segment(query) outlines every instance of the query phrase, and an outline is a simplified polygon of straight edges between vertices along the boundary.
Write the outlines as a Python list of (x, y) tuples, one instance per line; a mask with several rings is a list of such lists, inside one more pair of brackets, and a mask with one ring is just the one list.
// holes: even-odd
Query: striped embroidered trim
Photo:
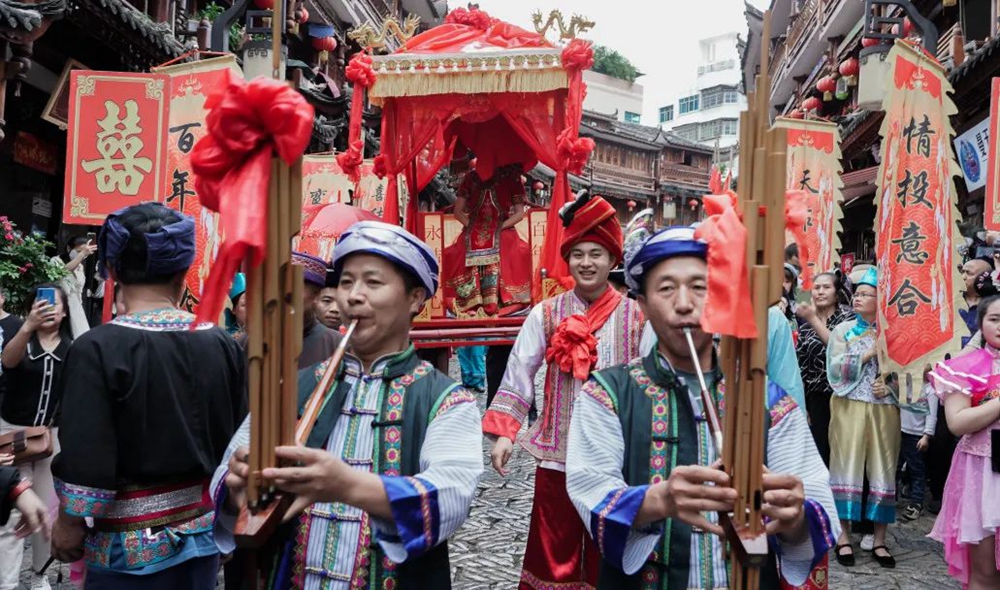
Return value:
[(521, 584), (525, 585), (534, 590), (594, 590), (594, 587), (584, 582), (567, 582), (563, 583), (543, 581), (536, 576), (525, 570), (522, 570), (520, 580)]
[(477, 397), (469, 391), (463, 388), (457, 388), (449, 394), (446, 399), (442, 402), (434, 416), (434, 418), (440, 417), (442, 415), (450, 408), (463, 403), (477, 403)]
[(423, 482), (417, 478), (413, 477), (408, 477), (405, 479), (411, 483), (420, 495), (421, 511), (424, 529), (424, 536), (426, 545), (428, 549), (434, 546), (433, 529), (432, 530), (433, 520), (433, 515), (431, 511), (429, 492)]
[(613, 401), (607, 391), (596, 381), (592, 379), (586, 382), (581, 389), (581, 394), (585, 394), (600, 403), (610, 411), (614, 413), (616, 410)]
[(605, 555), (604, 540), (604, 533), (607, 517), (614, 509), (621, 497), (628, 488), (619, 488), (610, 499), (607, 504), (598, 516), (598, 529), (595, 536), (597, 542), (599, 546), (599, 550), (602, 555)]
[(797, 404), (790, 396), (786, 395), (780, 399), (769, 409), (772, 427), (777, 425), (781, 420), (799, 406)]
[[(150, 331), (183, 331), (190, 330), (195, 321), (195, 315), (182, 310), (169, 308), (121, 315), (114, 319), (111, 323), (119, 326)], [(196, 326), (195, 330), (205, 330), (213, 328), (214, 324), (203, 322)]]

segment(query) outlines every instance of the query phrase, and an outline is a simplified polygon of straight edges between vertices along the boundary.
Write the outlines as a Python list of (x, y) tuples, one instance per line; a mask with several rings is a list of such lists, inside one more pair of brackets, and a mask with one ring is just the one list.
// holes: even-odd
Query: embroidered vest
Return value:
[[(677, 375), (661, 367), (655, 350), (646, 357), (635, 360), (628, 364), (597, 372), (594, 376), (611, 397), (621, 422), (623, 438), (626, 442), (622, 476), (628, 485), (635, 486), (658, 483), (667, 479), (674, 467), (698, 464), (698, 446), (699, 434), (686, 385)], [(674, 519), (667, 519), (663, 524), (663, 536), (643, 567), (631, 577), (602, 558), (598, 590), (687, 590), (690, 565), (691, 526)], [(772, 551), (767, 566), (762, 570), (760, 588), (764, 590), (779, 590), (779, 584), (775, 557)], [(766, 418), (770, 427), (770, 415), (765, 411)], [(722, 396), (713, 390), (717, 401)]]
[[(459, 385), (427, 362), (419, 360), (412, 347), (389, 363), (383, 374), (383, 390), (380, 413), (371, 425), (376, 431), (372, 473), (394, 476), (412, 476), (420, 472), (420, 450), (432, 416), (445, 398)], [(427, 552), (402, 564), (396, 564), (389, 560), (372, 535), (368, 514), (364, 513), (362, 520), (362, 537), (355, 559), (352, 588), (367, 589), (397, 588), (401, 590), (450, 590), (451, 584), (447, 542), (443, 542)], [(342, 378), (343, 368), (333, 393), (321, 412), (307, 442), (308, 447), (325, 449), (351, 388)], [(276, 538), (284, 540), (279, 545), (295, 545), (295, 566), (291, 567), (292, 587), (301, 587), (304, 577), (301, 567), (308, 538), (308, 515), (284, 526)], [(300, 371), (299, 407), (301, 411), (317, 380), (314, 375), (322, 372), (324, 364)], [(275, 588), (285, 587), (275, 583)]]

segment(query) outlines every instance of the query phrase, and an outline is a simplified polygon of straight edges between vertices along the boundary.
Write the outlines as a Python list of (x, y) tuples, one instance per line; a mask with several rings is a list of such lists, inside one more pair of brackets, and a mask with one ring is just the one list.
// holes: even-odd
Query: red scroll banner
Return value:
[(108, 214), (123, 207), (144, 202), (162, 201), (166, 191), (166, 141), (168, 113), (167, 77), (162, 75), (107, 72), (73, 71), (71, 75), (67, 148), (67, 170), (64, 195), (63, 222), (70, 224), (100, 225)]
[(202, 207), (195, 186), (195, 175), (191, 169), (190, 155), (195, 143), (206, 134), (205, 123), (207, 112), (205, 104), (208, 95), (225, 87), (227, 70), (238, 76), (242, 76), (234, 55), (220, 57), (159, 68), (154, 72), (169, 76), (169, 113), (168, 120), (166, 204), (192, 217), (196, 224), (196, 257), (186, 277), (186, 287), (181, 306), (191, 312), (195, 312), (198, 304), (221, 238), (218, 231), (218, 214)]
[(992, 91), (989, 128), (989, 151), (987, 173), (987, 183), (985, 189), (984, 227), (987, 231), (1000, 231), (1000, 155), (998, 155), (997, 145), (1000, 140), (1000, 78), (992, 78)]
[(842, 194), (840, 138), (837, 125), (829, 122), (780, 118), (775, 122), (776, 127), (787, 129), (787, 190), (800, 191), (805, 195), (808, 213), (802, 232), (808, 245), (803, 251), (809, 251), (809, 260), (802, 260), (813, 269), (813, 275), (833, 269), (834, 263), (839, 260), (838, 250), (841, 244), (837, 232), (841, 229), (842, 205)]
[(883, 374), (894, 373), (899, 377), (901, 401), (913, 401), (919, 396), (925, 367), (944, 359), (945, 353), (960, 349), (963, 328), (959, 328), (957, 302), (960, 290), (955, 258), (956, 244), (960, 238), (956, 224), (955, 191), (953, 177), (961, 173), (951, 148), (953, 132), (949, 117), (957, 111), (949, 95), (952, 90), (941, 65), (933, 58), (907, 43), (898, 41), (887, 56), (894, 72), (882, 105), (886, 114), (880, 133), (883, 138), (875, 225), (878, 272), (878, 314), (880, 367)]

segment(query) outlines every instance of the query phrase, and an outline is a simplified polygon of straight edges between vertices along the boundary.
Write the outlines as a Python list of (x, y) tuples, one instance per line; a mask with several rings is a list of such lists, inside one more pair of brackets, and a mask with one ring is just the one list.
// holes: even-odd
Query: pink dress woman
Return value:
[[(992, 536), (997, 537), (996, 566), (1000, 569), (1000, 477), (991, 467), (991, 430), (1000, 429), (999, 420), (982, 430), (962, 437), (956, 449), (944, 491), (942, 507), (929, 537), (943, 543), (950, 575), (968, 588), (971, 572), (969, 546)], [(1000, 351), (988, 345), (986, 347), (938, 364), (928, 375), (942, 403), (949, 395), (970, 395), (972, 407), (976, 407), (1000, 396)]]

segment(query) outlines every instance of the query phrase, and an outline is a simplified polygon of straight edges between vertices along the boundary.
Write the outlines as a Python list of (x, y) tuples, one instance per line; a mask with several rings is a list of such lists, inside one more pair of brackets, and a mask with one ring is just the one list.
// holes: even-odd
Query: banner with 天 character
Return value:
[(86, 71), (71, 72), (67, 148), (67, 169), (64, 191), (63, 222), (68, 224), (101, 225), (108, 214), (123, 207), (144, 202), (162, 202), (166, 192), (167, 134), (169, 103), (167, 76), (148, 74)]
[(945, 354), (959, 349), (966, 329), (957, 315), (961, 288), (956, 266), (956, 249), (961, 240), (958, 228), (954, 177), (961, 173), (952, 149), (950, 116), (957, 111), (949, 96), (952, 90), (943, 68), (934, 58), (907, 42), (897, 41), (887, 57), (893, 74), (887, 85), (882, 107), (886, 114), (880, 132), (882, 141), (876, 204), (876, 258), (878, 262), (878, 312), (880, 369), (885, 374), (896, 374), (900, 382), (900, 402), (912, 402), (920, 395), (924, 368), (945, 359)]
[(833, 269), (839, 258), (837, 253), (840, 247), (838, 232), (841, 228), (842, 206), (841, 152), (838, 126), (832, 122), (779, 118), (774, 126), (786, 129), (787, 157), (787, 190), (800, 191), (806, 195), (808, 214), (803, 233), (808, 247), (809, 259), (802, 261), (813, 268), (813, 275)]
[(204, 284), (217, 253), (221, 237), (218, 231), (218, 214), (202, 207), (195, 188), (195, 176), (191, 167), (190, 155), (194, 146), (207, 132), (205, 121), (208, 113), (204, 103), (209, 95), (224, 88), (228, 71), (237, 76), (243, 76), (234, 55), (224, 56), (157, 68), (153, 72), (169, 76), (169, 112), (165, 204), (194, 218), (196, 226), (196, 257), (186, 277), (186, 287), (181, 307), (194, 313), (202, 295)]

